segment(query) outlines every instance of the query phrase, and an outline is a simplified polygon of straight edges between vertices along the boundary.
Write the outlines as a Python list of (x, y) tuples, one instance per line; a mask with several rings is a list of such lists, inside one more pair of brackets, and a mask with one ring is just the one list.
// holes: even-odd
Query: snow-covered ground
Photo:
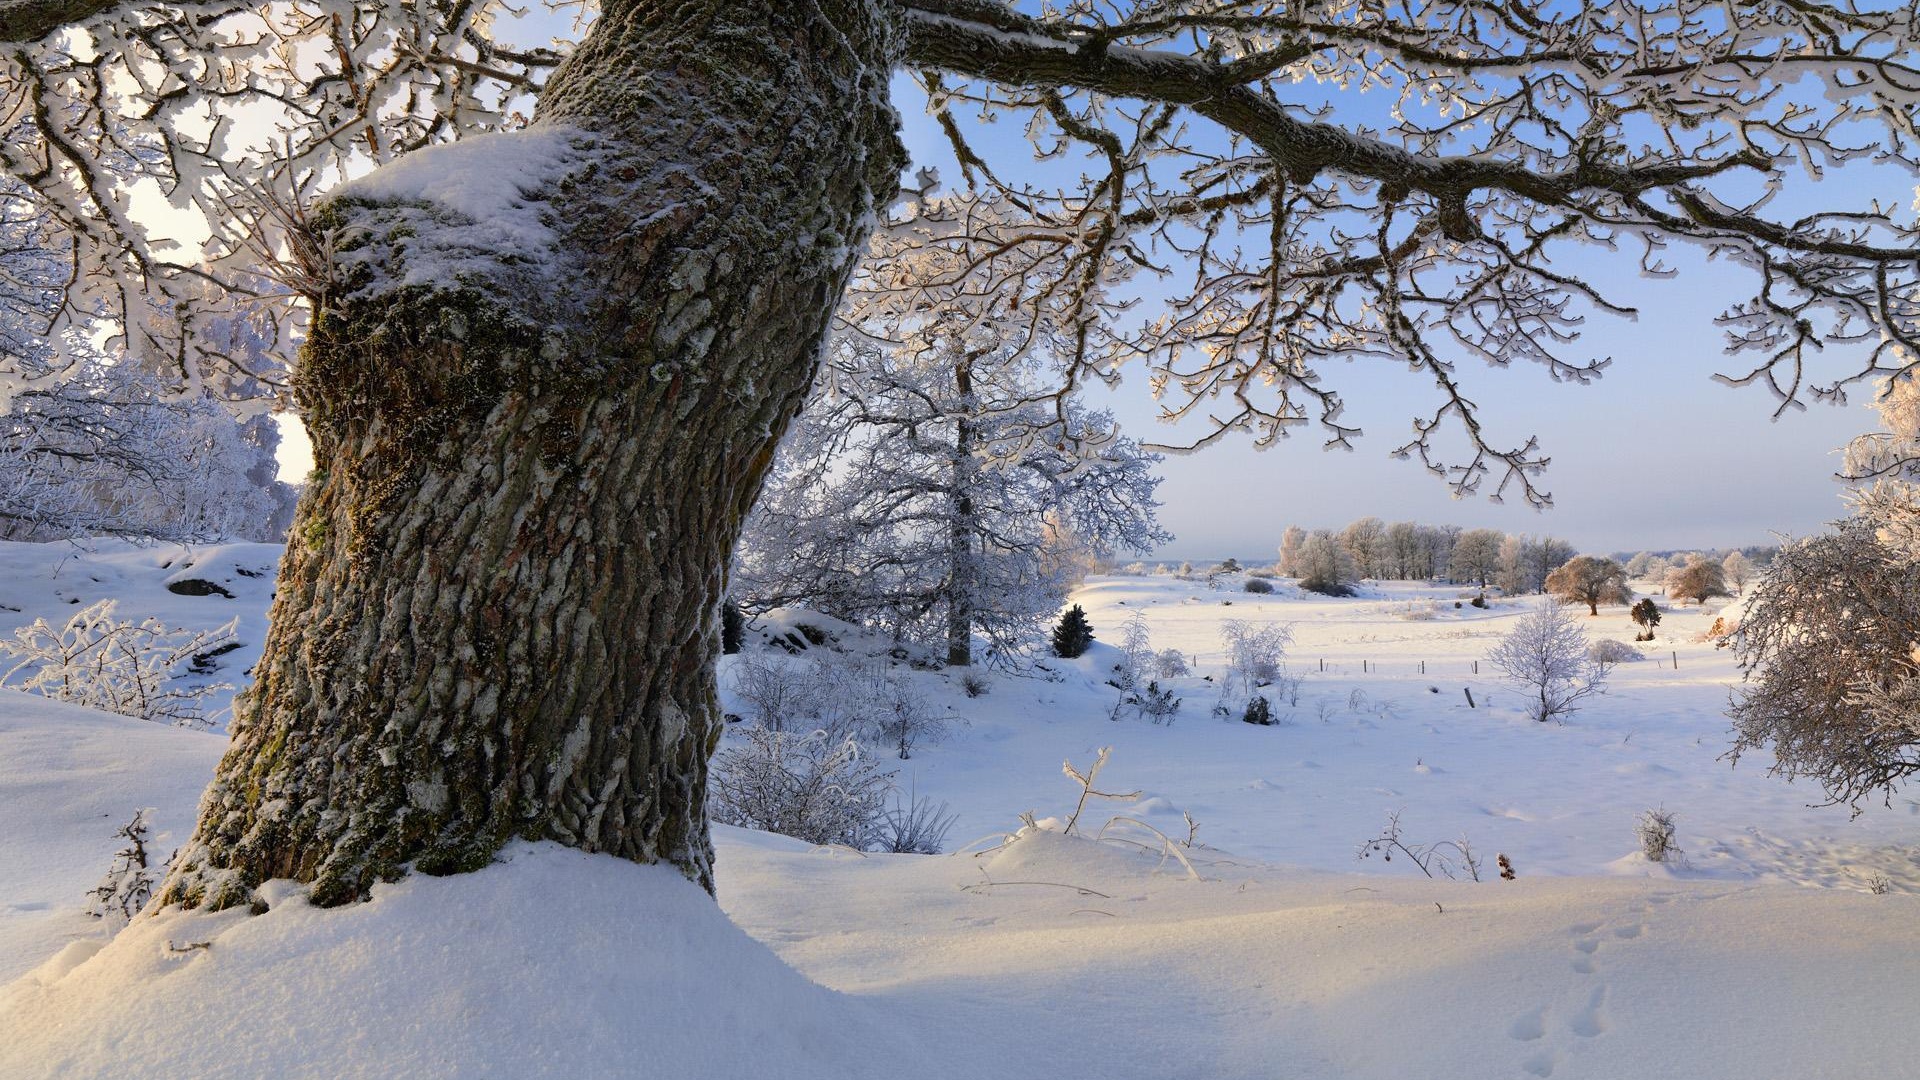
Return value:
[[(1909, 943), (1920, 904), (1920, 802), (1901, 797), (1851, 820), (1846, 807), (1809, 807), (1820, 793), (1723, 762), (1732, 657), (1698, 638), (1720, 607), (1670, 609), (1646, 660), (1616, 668), (1612, 692), (1559, 726), (1524, 720), (1516, 693), (1473, 665), (1524, 606), (1453, 607), (1458, 590), (1385, 583), (1352, 600), (1257, 594), (1166, 578), (1095, 578), (1077, 596), (1104, 642), (1140, 610), (1158, 647), (1199, 655), (1175, 724), (1110, 719), (1109, 645), (1051, 666), (1056, 680), (998, 675), (985, 697), (966, 698), (944, 672), (911, 676), (966, 724), (899, 765), (901, 781), (957, 810), (950, 857), (867, 855), (726, 828), (718, 830), (720, 911), (668, 872), (531, 844), (478, 876), (401, 881), (360, 906), (318, 913), (282, 887), (268, 913), (146, 919), (111, 942), (81, 908), (118, 846), (112, 833), (139, 806), (155, 807), (157, 853), (178, 843), (225, 740), (0, 691), (0, 983), (37, 969), (0, 990), (0, 1076), (1343, 1077), (1793, 1078), (1915, 1075), (1920, 1042), (1903, 1017), (1920, 993), (1920, 955)], [(270, 579), (227, 573), (235, 599), (167, 593), (179, 549), (0, 545), (0, 624), (117, 595), (123, 615), (198, 627), (243, 618), (232, 677), (256, 657)], [(1280, 726), (1259, 728), (1212, 715), (1224, 618), (1293, 624), (1289, 664), (1302, 683)], [(1142, 795), (1092, 807), (1082, 824), (1124, 812), (1184, 839), (1187, 812), (1199, 825), (1193, 875), (1141, 829), (1147, 848), (1020, 828), (1019, 813), (1064, 817), (1075, 797), (1060, 762), (1087, 764), (1102, 745), (1115, 747), (1101, 787)], [(1508, 854), (1519, 880), (1429, 881), (1405, 861), (1354, 858), (1394, 811), (1409, 842), (1466, 838), (1481, 859)], [(1649, 864), (1638, 854), (1633, 820), (1655, 805), (1675, 813), (1687, 869)], [(273, 565), (272, 548), (190, 555), (198, 567)], [(1595, 636), (1632, 639), (1623, 608), (1588, 621)]]

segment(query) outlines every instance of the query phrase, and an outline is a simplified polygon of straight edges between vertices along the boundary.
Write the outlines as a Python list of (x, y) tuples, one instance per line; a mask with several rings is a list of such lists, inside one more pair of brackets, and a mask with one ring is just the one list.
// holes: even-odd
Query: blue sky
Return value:
[[(1740, 360), (1727, 357), (1712, 318), (1732, 300), (1752, 294), (1751, 277), (1675, 248), (1667, 260), (1684, 271), (1675, 279), (1642, 279), (1632, 256), (1598, 251), (1578, 270), (1614, 298), (1640, 308), (1636, 321), (1596, 316), (1567, 359), (1614, 358), (1603, 378), (1588, 387), (1554, 382), (1536, 366), (1496, 370), (1469, 359), (1459, 374), (1500, 444), (1517, 445), (1537, 433), (1554, 461), (1540, 486), (1554, 494), (1554, 507), (1536, 512), (1518, 498), (1496, 505), (1483, 498), (1459, 500), (1416, 463), (1393, 460), (1388, 452), (1408, 439), (1412, 417), (1430, 409), (1428, 384), (1397, 366), (1336, 363), (1322, 373), (1348, 400), (1346, 418), (1366, 429), (1354, 452), (1324, 452), (1311, 429), (1259, 452), (1241, 438), (1166, 460), (1162, 521), (1178, 538), (1158, 554), (1169, 558), (1265, 557), (1288, 524), (1332, 528), (1363, 516), (1552, 534), (1595, 552), (1736, 546), (1774, 542), (1777, 534), (1804, 535), (1843, 515), (1834, 451), (1852, 437), (1876, 427), (1864, 385), (1844, 408), (1818, 405), (1771, 420), (1775, 403), (1764, 389), (1733, 389), (1711, 379), (1715, 371), (1743, 369)], [(933, 163), (950, 186), (961, 180), (950, 149), (910, 79), (899, 77), (894, 86), (906, 143), (916, 165)], [(1200, 428), (1175, 429), (1160, 423), (1142, 370), (1115, 391), (1091, 393), (1089, 403), (1114, 410), (1128, 434), (1153, 443), (1190, 441)], [(1002, 170), (1029, 153), (1016, 121), (968, 131)], [(1852, 169), (1849, 184), (1884, 176), (1893, 202), (1910, 196), (1913, 181), (1902, 173)], [(1385, 95), (1374, 95), (1369, 111), (1385, 106)]]

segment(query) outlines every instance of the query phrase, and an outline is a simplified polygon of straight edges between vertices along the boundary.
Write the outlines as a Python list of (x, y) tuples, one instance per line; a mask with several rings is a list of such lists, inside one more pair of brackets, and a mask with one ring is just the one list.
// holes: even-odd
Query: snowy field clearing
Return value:
[[(953, 805), (955, 857), (867, 855), (722, 827), (718, 832), (721, 917), (673, 874), (532, 844), (472, 879), (409, 878), (358, 907), (318, 913), (281, 888), (266, 916), (202, 915), (144, 921), (108, 946), (83, 905), (117, 848), (112, 832), (138, 807), (153, 807), (157, 853), (181, 841), (225, 740), (0, 691), (0, 983), (0, 1035), (0, 1076), (678, 1076), (1796, 1078), (1910, 1075), (1920, 1042), (1903, 1020), (1920, 987), (1910, 929), (1920, 909), (1920, 803), (1810, 809), (1820, 792), (1766, 777), (1762, 760), (1728, 768), (1723, 703), (1736, 676), (1729, 653), (1697, 639), (1720, 609), (1669, 609), (1650, 659), (1616, 668), (1612, 691), (1562, 725), (1525, 720), (1515, 691), (1472, 669), (1525, 604), (1453, 608), (1458, 590), (1388, 583), (1348, 600), (1253, 594), (1167, 578), (1100, 577), (1076, 593), (1103, 642), (1140, 610), (1158, 647), (1199, 656), (1173, 725), (1111, 719), (1110, 645), (1052, 667), (1058, 680), (996, 675), (987, 695), (969, 699), (940, 671), (912, 676), (964, 725), (899, 765), (901, 785)], [(273, 548), (202, 549), (0, 545), (0, 620), (59, 619), (98, 598), (120, 598), (120, 616), (208, 629), (238, 615), (242, 643), (213, 677), (236, 680), (258, 654)], [(1211, 716), (1225, 618), (1292, 623), (1299, 698), (1265, 729)], [(1082, 824), (1125, 812), (1181, 839), (1197, 820), (1196, 879), (1160, 851), (1019, 829), (1023, 810), (1054, 824), (1074, 807), (1062, 759), (1085, 766), (1103, 745), (1115, 748), (1101, 786), (1141, 796), (1091, 805)], [(1404, 860), (1355, 859), (1395, 811), (1409, 842), (1468, 839), (1489, 881), (1429, 881)], [(1653, 865), (1638, 853), (1634, 819), (1656, 805), (1675, 813), (1687, 868)], [(165, 584), (198, 573), (234, 595), (178, 595)], [(1592, 635), (1632, 639), (1622, 608), (1603, 609)], [(1494, 854), (1509, 855), (1519, 880), (1496, 880)]]

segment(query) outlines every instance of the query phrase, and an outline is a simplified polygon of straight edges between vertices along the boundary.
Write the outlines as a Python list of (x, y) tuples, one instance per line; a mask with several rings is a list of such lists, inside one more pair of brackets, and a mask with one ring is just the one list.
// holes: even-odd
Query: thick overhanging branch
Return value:
[(81, 22), (116, 7), (122, 0), (0, 0), (0, 44), (24, 44), (36, 42), (68, 26)]
[[(1040, 24), (977, 21), (966, 13), (984, 5), (946, 0), (902, 0), (908, 28), (907, 58), (911, 63), (1011, 86), (1049, 88), (1071, 87), (1113, 96), (1187, 107), (1258, 146), (1295, 182), (1307, 182), (1327, 171), (1379, 181), (1397, 196), (1416, 191), (1433, 196), (1441, 206), (1441, 221), (1451, 239), (1468, 240), (1480, 235), (1462, 206), (1473, 191), (1502, 191), (1545, 205), (1566, 206), (1581, 192), (1601, 191), (1627, 196), (1713, 176), (1741, 167), (1765, 170), (1773, 163), (1764, 153), (1750, 147), (1709, 160), (1621, 164), (1585, 158), (1553, 171), (1484, 157), (1423, 155), (1341, 127), (1297, 119), (1276, 101), (1248, 85), (1284, 65), (1264, 61), (1251, 68), (1168, 51), (1115, 46), (1095, 36), (1079, 43), (1035, 32)], [(1315, 48), (1301, 44), (1293, 59), (1309, 56)]]

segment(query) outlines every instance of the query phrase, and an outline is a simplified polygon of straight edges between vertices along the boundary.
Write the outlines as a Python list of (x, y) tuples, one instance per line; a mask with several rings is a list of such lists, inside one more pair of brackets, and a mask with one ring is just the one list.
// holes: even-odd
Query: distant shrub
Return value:
[(1651, 597), (1642, 599), (1633, 605), (1630, 611), (1631, 618), (1642, 630), (1636, 634), (1636, 641), (1654, 641), (1654, 628), (1661, 622), (1661, 613)]
[(1178, 650), (1170, 648), (1161, 651), (1154, 657), (1154, 670), (1157, 677), (1163, 679), (1184, 677), (1190, 674), (1190, 669), (1186, 659)]
[(1676, 825), (1673, 814), (1661, 808), (1645, 810), (1636, 823), (1636, 833), (1641, 845), (1642, 852), (1649, 861), (1660, 863), (1672, 862), (1676, 864), (1684, 864), (1684, 851), (1675, 844)]
[(911, 797), (905, 805), (896, 800), (892, 808), (884, 813), (879, 820), (875, 844), (878, 850), (899, 854), (939, 854), (943, 849), (948, 834), (957, 816), (944, 801), (936, 805), (927, 797)]
[(960, 684), (963, 691), (968, 698), (978, 698), (987, 694), (991, 687), (991, 681), (985, 673), (977, 670), (970, 669), (962, 673), (960, 680)]
[(1273, 726), (1276, 722), (1272, 712), (1271, 704), (1266, 697), (1256, 695), (1249, 700), (1241, 718), (1244, 723), (1261, 726)]
[(1136, 695), (1133, 702), (1140, 714), (1156, 724), (1171, 724), (1180, 707), (1181, 699), (1175, 697), (1171, 689), (1162, 689), (1157, 680), (1150, 680), (1144, 690)]
[(1251, 577), (1265, 579), (1277, 578), (1279, 576), (1274, 570), (1263, 568), (1258, 568), (1248, 572)]
[(1053, 630), (1051, 641), (1054, 653), (1061, 658), (1076, 658), (1084, 654), (1094, 640), (1093, 630), (1082, 607), (1076, 604), (1063, 614)]
[(1632, 646), (1614, 639), (1602, 639), (1592, 643), (1588, 650), (1588, 659), (1594, 662), (1611, 664), (1644, 660), (1644, 655)]
[(1268, 622), (1257, 626), (1241, 620), (1226, 620), (1221, 625), (1221, 634), (1228, 661), (1228, 677), (1222, 689), (1238, 685), (1245, 693), (1273, 681), (1280, 673), (1285, 650), (1291, 639), (1291, 627)]
[(1483, 592), (1475, 596), (1470, 602), (1471, 606), (1478, 609), (1485, 609), (1490, 606)]
[(1438, 617), (1439, 611), (1437, 604), (1431, 601), (1421, 602), (1408, 602), (1400, 608), (1397, 614), (1398, 618), (1405, 621), (1432, 621)]
[(1274, 587), (1266, 580), (1256, 577), (1251, 577), (1243, 584), (1244, 592), (1258, 594), (1270, 594), (1274, 592)]
[(714, 760), (709, 806), (713, 819), (724, 824), (782, 834), (813, 844), (840, 844), (863, 850), (879, 839), (885, 812), (884, 800), (893, 787), (892, 774), (867, 757), (853, 739), (833, 740), (823, 732), (787, 733), (754, 727), (744, 730), (745, 743), (723, 749)]
[(189, 727), (211, 727), (213, 722), (203, 712), (202, 701), (214, 693), (232, 688), (230, 684), (175, 686), (176, 669), (230, 650), (238, 624), (236, 619), (213, 631), (174, 630), (152, 616), (138, 623), (115, 620), (116, 600), (101, 600), (75, 614), (57, 631), (42, 618), (15, 630), (13, 640), (0, 639), (0, 654), (18, 661), (0, 676), (2, 686), (19, 673), (26, 676), (15, 688), (84, 706), (151, 721)]
[(1237, 573), (1241, 571), (1241, 567), (1237, 560), (1232, 558), (1229, 558), (1220, 563), (1215, 572), (1220, 573)]

